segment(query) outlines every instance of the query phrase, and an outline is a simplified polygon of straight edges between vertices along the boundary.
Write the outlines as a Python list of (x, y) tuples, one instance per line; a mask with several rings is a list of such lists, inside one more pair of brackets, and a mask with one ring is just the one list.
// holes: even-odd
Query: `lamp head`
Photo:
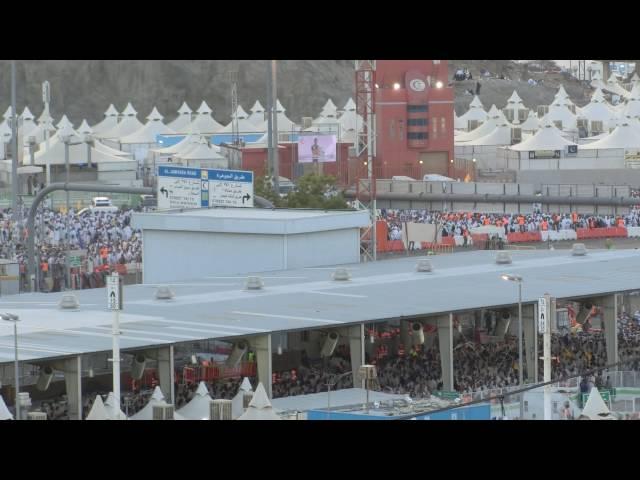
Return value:
[(518, 275), (508, 274), (505, 274), (501, 275), (501, 277), (502, 279), (507, 281), (522, 282), (523, 278), (522, 277)]

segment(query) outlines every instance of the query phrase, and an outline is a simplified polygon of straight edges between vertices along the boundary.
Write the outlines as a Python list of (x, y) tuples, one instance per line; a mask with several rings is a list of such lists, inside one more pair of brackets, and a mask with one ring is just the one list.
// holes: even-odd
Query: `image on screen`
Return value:
[(311, 135), (298, 137), (298, 163), (311, 163), (334, 162), (336, 161), (337, 140), (336, 135)]

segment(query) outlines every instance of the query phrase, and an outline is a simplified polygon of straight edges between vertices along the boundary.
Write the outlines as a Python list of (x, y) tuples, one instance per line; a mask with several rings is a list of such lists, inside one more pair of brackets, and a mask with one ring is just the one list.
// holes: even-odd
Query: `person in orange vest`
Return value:
[(619, 217), (617, 221), (617, 223), (618, 227), (623, 228), (625, 227), (625, 222), (623, 218), (621, 217)]
[(543, 219), (540, 225), (542, 231), (547, 231), (548, 229), (548, 223), (546, 219)]
[(524, 218), (521, 214), (518, 218), (518, 223), (520, 231), (520, 233), (524, 233), (525, 231), (525, 223)]

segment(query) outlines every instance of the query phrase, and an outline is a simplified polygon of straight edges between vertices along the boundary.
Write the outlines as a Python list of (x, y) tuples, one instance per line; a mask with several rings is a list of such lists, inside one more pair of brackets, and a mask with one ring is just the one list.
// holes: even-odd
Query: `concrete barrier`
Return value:
[(630, 238), (640, 237), (640, 227), (627, 227), (627, 236)]

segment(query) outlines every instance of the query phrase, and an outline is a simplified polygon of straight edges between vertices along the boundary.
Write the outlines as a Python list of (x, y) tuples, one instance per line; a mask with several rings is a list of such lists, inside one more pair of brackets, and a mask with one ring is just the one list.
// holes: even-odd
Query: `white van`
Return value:
[(417, 181), (414, 178), (406, 176), (392, 176), (392, 181)]
[(83, 209), (78, 212), (78, 215), (82, 215), (88, 211), (93, 212), (98, 212), (115, 213), (119, 211), (119, 208), (113, 205), (111, 199), (107, 197), (93, 197), (91, 202), (91, 206)]
[(423, 181), (427, 182), (428, 181), (435, 181), (449, 182), (453, 182), (457, 181), (453, 179), (442, 175), (436, 174), (428, 174), (423, 176)]

